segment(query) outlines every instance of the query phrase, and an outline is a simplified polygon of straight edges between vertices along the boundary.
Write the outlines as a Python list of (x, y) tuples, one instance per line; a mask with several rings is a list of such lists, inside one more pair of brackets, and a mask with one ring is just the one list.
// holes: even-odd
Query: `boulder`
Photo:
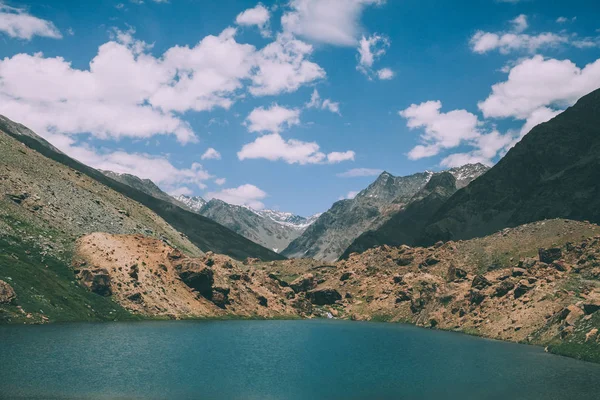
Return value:
[(182, 281), (189, 287), (197, 291), (204, 297), (208, 299), (212, 298), (214, 279), (214, 274), (213, 270), (204, 264), (200, 264), (190, 260), (175, 267)]
[(405, 291), (399, 291), (397, 294), (396, 303), (405, 302), (405, 301), (409, 301), (411, 300), (411, 296)]
[(414, 260), (414, 257), (410, 256), (403, 256), (396, 259), (395, 260), (396, 264), (399, 266), (407, 266), (411, 264)]
[(567, 307), (568, 313), (564, 320), (565, 320), (566, 325), (570, 326), (574, 326), (576, 322), (580, 317), (584, 315), (584, 313), (580, 308), (575, 305), (572, 304)]
[(486, 296), (478, 290), (471, 290), (470, 293), (469, 300), (471, 304), (478, 305), (482, 303), (484, 301)]
[(518, 277), (522, 276), (527, 273), (527, 270), (523, 268), (520, 268), (516, 267), (512, 269), (512, 276), (514, 277)]
[(308, 293), (308, 297), (311, 303), (317, 305), (328, 305), (333, 304), (337, 301), (342, 299), (342, 297), (338, 291), (334, 289), (330, 288), (324, 288), (320, 289), (313, 290)]
[(4, 281), (0, 280), (0, 304), (11, 304), (15, 302), (16, 300), (16, 294), (14, 290), (9, 284)]
[(514, 288), (516, 286), (510, 281), (506, 280), (501, 282), (495, 287), (494, 294), (495, 297), (501, 297), (505, 296), (508, 292)]
[(226, 287), (213, 287), (212, 294), (210, 300), (218, 307), (224, 309), (230, 304), (228, 296), (230, 292), (230, 288)]
[(317, 284), (315, 280), (314, 275), (310, 274), (306, 274), (293, 281), (289, 286), (297, 293), (309, 291), (317, 286)]
[(528, 283), (522, 282), (515, 287), (514, 292), (514, 298), (516, 299), (521, 297), (526, 293), (534, 287)]
[(472, 288), (479, 289), (477, 290), (482, 290), (491, 285), (490, 281), (482, 275), (476, 275), (472, 282)]
[(559, 260), (562, 256), (562, 250), (559, 248), (551, 248), (547, 249), (541, 248), (538, 251), (539, 259), (542, 263), (543, 262), (547, 264), (550, 264), (555, 261)]
[(345, 281), (351, 278), (353, 274), (352, 272), (346, 272), (341, 275), (339, 280), (341, 281)]
[(108, 296), (112, 295), (111, 280), (108, 270), (101, 268), (103, 269), (94, 269), (96, 270), (85, 269), (80, 272), (79, 276), (83, 285), (87, 287), (92, 292), (102, 296)]
[(589, 315), (594, 313), (600, 310), (600, 302), (595, 301), (593, 302), (587, 302), (583, 304), (583, 309), (586, 315)]

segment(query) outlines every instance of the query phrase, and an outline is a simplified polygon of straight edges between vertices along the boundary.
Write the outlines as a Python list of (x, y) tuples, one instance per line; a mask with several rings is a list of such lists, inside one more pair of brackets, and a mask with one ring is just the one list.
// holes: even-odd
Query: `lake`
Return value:
[(545, 353), (542, 348), (481, 339), (460, 334), (416, 328), (409, 325), (318, 320), (314, 321), (241, 321), (159, 322), (90, 324), (82, 323), (39, 326), (0, 326), (0, 398), (79, 399), (369, 399), (584, 399), (598, 398), (600, 391), (600, 366)]

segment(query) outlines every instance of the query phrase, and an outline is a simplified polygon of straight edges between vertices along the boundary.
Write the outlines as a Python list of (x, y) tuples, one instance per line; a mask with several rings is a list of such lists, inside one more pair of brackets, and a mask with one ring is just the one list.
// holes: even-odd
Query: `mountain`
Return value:
[[(110, 178), (100, 172), (69, 157), (52, 146), (46, 141), (24, 126), (13, 122), (4, 117), (0, 117), (0, 128), (3, 136), (9, 136), (54, 162), (61, 164), (74, 174), (81, 176), (85, 176), (101, 186), (118, 193), (135, 202), (131, 208), (140, 207), (139, 203), (151, 210), (165, 221), (168, 225), (187, 237), (192, 244), (203, 251), (211, 251), (228, 255), (237, 259), (244, 259), (248, 257), (270, 260), (283, 259), (280, 255), (257, 244), (245, 238), (209, 219), (177, 206), (170, 202), (155, 197), (128, 185)], [(11, 149), (14, 153), (21, 147), (13, 144)], [(60, 179), (61, 174), (47, 178), (53, 180)], [(86, 223), (84, 218), (82, 224)]]
[(277, 252), (285, 248), (290, 242), (296, 238), (315, 220), (316, 216), (306, 218), (290, 213), (271, 210), (262, 210), (258, 211), (248, 207), (234, 205), (215, 199), (208, 202), (199, 196), (193, 196), (181, 195), (172, 197), (164, 192), (149, 179), (141, 179), (131, 174), (121, 174), (110, 171), (100, 171), (105, 175), (120, 182), (128, 185), (154, 197), (172, 203), (177, 206), (194, 212), (212, 220), (230, 229), (240, 235), (260, 245)]
[[(312, 258), (328, 261), (333, 261), (339, 258), (355, 239), (368, 230), (373, 230), (379, 227), (389, 218), (407, 205), (416, 194), (423, 189), (435, 173), (428, 171), (403, 177), (396, 177), (387, 172), (383, 172), (376, 180), (353, 199), (337, 201), (331, 209), (324, 213), (297, 239), (292, 242), (281, 254), (290, 258)], [(475, 178), (489, 169), (481, 164), (469, 164), (447, 171), (457, 179), (457, 185), (466, 186)]]
[(202, 197), (198, 196), (177, 195), (179, 196), (174, 196), (174, 199), (183, 204), (188, 208), (193, 211), (198, 213), (201, 209), (207, 202)]
[(345, 251), (339, 259), (346, 259), (354, 252), (362, 253), (368, 249), (383, 245), (398, 246), (403, 244), (413, 245), (416, 239), (419, 238), (431, 217), (457, 190), (458, 180), (449, 172), (444, 172), (433, 175), (427, 184), (409, 201), (407, 206), (397, 212), (377, 229), (363, 232)]
[(287, 213), (281, 213), (271, 210), (257, 211), (248, 207), (229, 204), (223, 201), (216, 199), (212, 199), (199, 210), (200, 214), (217, 222), (227, 227), (233, 231), (263, 246), (271, 249), (276, 252), (282, 250), (293, 240), (299, 236), (305, 230), (308, 225), (307, 219)]
[(127, 185), (145, 193), (158, 199), (160, 199), (186, 209), (190, 209), (186, 203), (180, 201), (161, 190), (154, 182), (149, 179), (142, 179), (134, 175), (125, 173), (117, 173), (112, 171), (102, 170), (98, 170), (103, 174), (112, 179)]
[(423, 244), (430, 244), (440, 240), (455, 240), (483, 236), (507, 227), (513, 227), (524, 223), (557, 217), (600, 222), (600, 89), (583, 97), (573, 106), (551, 120), (535, 127), (498, 162), (492, 169), (450, 198), (432, 217), (419, 242)]

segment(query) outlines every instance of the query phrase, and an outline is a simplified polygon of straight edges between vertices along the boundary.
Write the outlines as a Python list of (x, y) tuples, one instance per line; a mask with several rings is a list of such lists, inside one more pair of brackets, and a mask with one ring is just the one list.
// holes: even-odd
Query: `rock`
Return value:
[(346, 272), (341, 275), (339, 280), (341, 281), (345, 281), (351, 278), (353, 274), (352, 272)]
[(244, 265), (252, 265), (260, 262), (261, 260), (257, 258), (255, 258), (247, 257), (243, 262)]
[(137, 281), (139, 277), (139, 269), (137, 264), (133, 264), (130, 268), (130, 270), (129, 275), (132, 279)]
[(313, 290), (308, 293), (308, 296), (312, 304), (319, 305), (328, 305), (333, 304), (337, 301), (342, 299), (342, 297), (338, 291), (334, 289), (330, 288), (319, 289)]
[(264, 307), (267, 307), (268, 305), (268, 299), (265, 297), (261, 295), (260, 295), (257, 297), (259, 304), (260, 305)]
[(143, 298), (141, 293), (137, 292), (138, 293), (134, 293), (128, 296), (127, 295), (127, 299), (135, 303), (141, 303), (143, 302)]
[(471, 304), (479, 305), (480, 304), (484, 301), (486, 296), (478, 290), (471, 290), (469, 299)]
[(404, 283), (403, 282), (403, 276), (397, 274), (393, 276), (393, 283), (398, 284)]
[(271, 273), (267, 276), (271, 279), (277, 282), (280, 286), (284, 287), (288, 287), (289, 285), (288, 283), (281, 279), (276, 275), (272, 273)]
[(410, 256), (403, 256), (396, 259), (395, 260), (396, 264), (399, 266), (407, 266), (411, 264), (414, 260), (414, 257)]
[(309, 291), (317, 286), (317, 284), (315, 280), (314, 275), (310, 274), (306, 274), (293, 281), (289, 286), (297, 293)]
[(592, 339), (596, 338), (596, 337), (598, 334), (598, 329), (596, 328), (592, 328), (586, 335), (585, 343)]
[(176, 249), (173, 250), (173, 251), (169, 253), (167, 257), (171, 261), (179, 260), (179, 259), (183, 258), (183, 254), (180, 250)]
[(424, 262), (425, 265), (428, 266), (432, 266), (437, 264), (441, 261), (440, 260), (432, 256), (429, 256)]
[(214, 281), (214, 273), (212, 269), (203, 264), (192, 261), (188, 261), (188, 262), (175, 266), (179, 276), (186, 285), (200, 293), (204, 297), (211, 300)]
[(580, 308), (575, 305), (570, 305), (566, 308), (569, 312), (566, 317), (565, 319), (565, 323), (570, 326), (574, 326), (576, 322), (580, 317), (584, 315), (584, 313)]
[(447, 281), (449, 282), (453, 282), (459, 280), (461, 280), (467, 277), (467, 273), (464, 269), (456, 268), (454, 264), (452, 264), (448, 267), (447, 276)]
[(477, 275), (473, 280), (471, 286), (476, 289), (481, 290), (482, 290), (491, 285), (490, 281), (487, 279), (482, 275)]
[(548, 249), (540, 248), (538, 251), (539, 259), (540, 261), (545, 263), (550, 264), (555, 261), (559, 260), (562, 256), (562, 250), (559, 248), (552, 248)]
[(237, 281), (241, 279), (241, 275), (236, 273), (229, 275), (229, 279), (235, 281)]
[(558, 271), (564, 272), (568, 270), (567, 269), (565, 263), (560, 261), (555, 261), (550, 265)]
[(523, 268), (520, 268), (516, 267), (512, 269), (512, 276), (514, 277), (518, 277), (522, 276), (527, 273), (527, 270)]
[(218, 307), (224, 309), (226, 308), (226, 305), (230, 304), (228, 296), (230, 292), (230, 288), (224, 287), (214, 287), (212, 293), (210, 300)]
[(400, 291), (397, 293), (397, 297), (395, 302), (398, 303), (402, 302), (409, 301), (411, 300), (411, 296), (406, 292), (404, 291)]
[(29, 194), (25, 192), (18, 194), (7, 194), (6, 196), (11, 200), (17, 204), (21, 204), (22, 202), (28, 198), (29, 198)]
[(313, 309), (312, 304), (311, 302), (304, 298), (298, 297), (291, 303), (293, 307), (301, 313), (307, 315), (313, 314), (312, 313)]
[(508, 292), (514, 288), (516, 286), (510, 281), (506, 280), (501, 282), (501, 283), (497, 285), (494, 291), (494, 296), (497, 297), (501, 297), (505, 296)]
[(515, 299), (519, 298), (533, 288), (533, 286), (523, 282), (518, 284), (514, 290), (514, 297)]
[(589, 302), (583, 304), (583, 309), (586, 315), (590, 315), (600, 310), (600, 303), (598, 302)]
[(410, 309), (413, 314), (416, 314), (423, 310), (426, 304), (426, 303), (425, 299), (421, 298), (412, 298), (411, 301)]
[(0, 280), (0, 304), (13, 304), (16, 300), (16, 294), (14, 290), (9, 284), (4, 281)]
[(443, 246), (444, 244), (444, 242), (443, 241), (439, 241), (435, 243), (434, 246), (435, 248), (439, 248)]
[(79, 276), (84, 286), (85, 286), (92, 292), (102, 296), (108, 296), (112, 295), (111, 280), (110, 276), (107, 270), (102, 268), (93, 270), (86, 269), (81, 271)]

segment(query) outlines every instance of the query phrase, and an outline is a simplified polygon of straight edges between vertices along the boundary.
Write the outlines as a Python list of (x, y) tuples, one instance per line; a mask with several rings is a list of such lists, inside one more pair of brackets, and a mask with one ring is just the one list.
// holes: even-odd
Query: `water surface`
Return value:
[(540, 348), (482, 339), (459, 334), (421, 329), (405, 325), (331, 321), (218, 321), (214, 322), (162, 322), (87, 324), (59, 324), (43, 326), (8, 326), (0, 328), (0, 398), (85, 399), (139, 398), (144, 399), (450, 399), (594, 399), (600, 397), (600, 366), (548, 354)]

